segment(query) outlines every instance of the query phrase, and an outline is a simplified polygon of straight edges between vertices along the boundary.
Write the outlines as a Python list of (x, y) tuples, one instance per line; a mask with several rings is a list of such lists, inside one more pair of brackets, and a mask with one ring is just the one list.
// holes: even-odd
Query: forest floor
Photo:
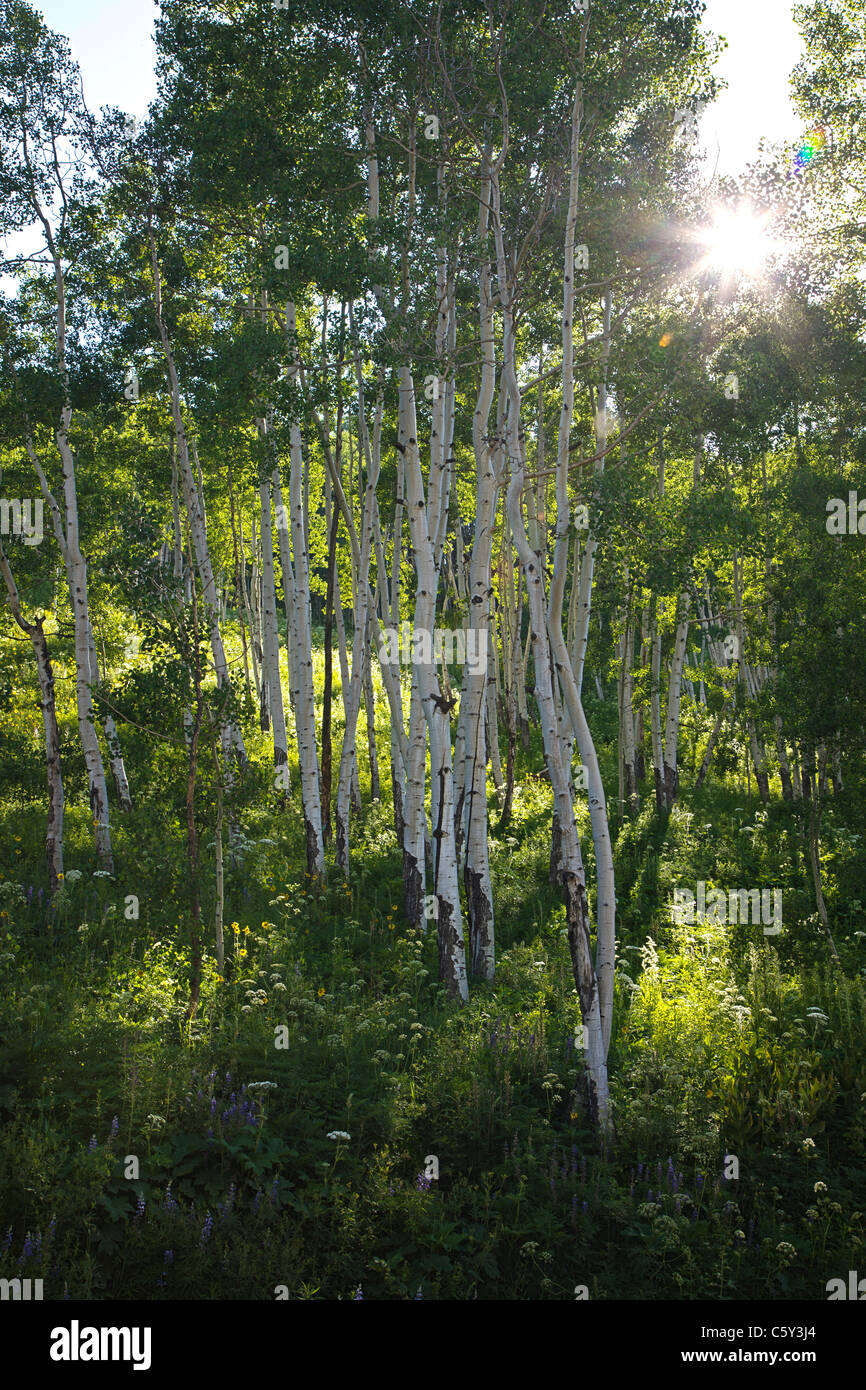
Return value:
[[(549, 883), (550, 795), (536, 738), (518, 757), (513, 821), (500, 836), (495, 795), (489, 800), (498, 964), (493, 984), (472, 983), (469, 1005), (456, 1009), (437, 982), (436, 930), (410, 930), (402, 913), (401, 859), (393, 833), (386, 725), (379, 743), (383, 796), (354, 822), (350, 884), (332, 866), (323, 885), (306, 876), (296, 765), (288, 808), (269, 787), (267, 736), (251, 736), (252, 771), (238, 814), (241, 853), (226, 865), (226, 964), (221, 977), (213, 950), (213, 797), (205, 787), (200, 806), (205, 946), (200, 1007), (189, 1024), (189, 918), (182, 793), (170, 749), (131, 742), (127, 760), (138, 809), (114, 820), (115, 877), (98, 874), (73, 758), (68, 778), (66, 877), (52, 908), (47, 905), (38, 771), (0, 806), (0, 1252), (0, 1277), (42, 1277), (49, 1299), (468, 1299), (827, 1299), (826, 1285), (863, 1263), (866, 1054), (866, 870), (862, 856), (863, 795), (854, 787), (827, 806), (821, 848), (825, 889), (840, 965), (821, 932), (796, 809), (775, 798), (766, 808), (719, 762), (716, 781), (691, 793), (703, 729), (696, 711), (679, 806), (660, 817), (645, 783), (638, 817), (619, 826), (615, 810), (618, 934), (615, 1018), (609, 1059), (616, 1135), (603, 1151), (577, 1103), (580, 1023), (558, 889)], [(673, 890), (699, 885), (783, 890), (784, 929), (770, 938), (760, 925), (673, 922)], [(594, 706), (608, 788), (616, 782), (616, 742), (603, 738), (607, 710)], [(595, 879), (590, 835), (584, 834), (589, 880)]]

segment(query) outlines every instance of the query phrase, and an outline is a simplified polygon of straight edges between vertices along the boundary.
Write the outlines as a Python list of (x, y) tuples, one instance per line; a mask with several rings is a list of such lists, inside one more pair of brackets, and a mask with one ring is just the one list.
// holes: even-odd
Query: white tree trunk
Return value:
[(36, 661), (46, 747), (46, 765), (49, 799), (45, 844), (45, 850), (49, 874), (49, 892), (54, 895), (63, 877), (63, 846), (64, 794), (61, 770), (59, 730), (57, 720), (53, 669), (44, 630), (44, 616), (31, 623), (23, 617), (17, 587), (1, 543), (0, 544), (0, 569), (6, 588), (9, 606), (16, 623), (30, 638)]

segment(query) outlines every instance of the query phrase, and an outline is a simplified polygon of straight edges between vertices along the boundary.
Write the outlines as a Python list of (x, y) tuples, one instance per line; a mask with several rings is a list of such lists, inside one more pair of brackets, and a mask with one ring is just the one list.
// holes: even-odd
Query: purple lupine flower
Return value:
[(136, 1218), (140, 1219), (144, 1217), (146, 1206), (146, 1201), (143, 1197), (139, 1196), (136, 1207)]
[(32, 902), (33, 893), (34, 889), (32, 884), (28, 886), (27, 895), (27, 899), (28, 907)]
[(210, 1238), (214, 1223), (212, 1215), (208, 1211), (202, 1230), (200, 1245), (204, 1246)]
[(231, 1084), (231, 1075), (228, 1071), (225, 1076), (225, 1080), (227, 1084)]
[(696, 1176), (696, 1184), (699, 1189), (702, 1189), (705, 1180), (703, 1174), (699, 1171)]
[(419, 1191), (426, 1192), (430, 1190), (431, 1184), (431, 1179), (422, 1172), (417, 1175), (416, 1186)]
[(197, 1098), (202, 1100), (203, 1096), (203, 1091), (199, 1088), (197, 1091)]
[(46, 1239), (49, 1242), (53, 1240), (56, 1226), (56, 1218), (52, 1217), (49, 1223)]
[(588, 1207), (589, 1205), (587, 1200), (582, 1201), (582, 1211), (585, 1215), (588, 1211)]
[(214, 1132), (212, 1128), (207, 1129), (207, 1139), (212, 1142), (214, 1138)]
[(211, 1116), (214, 1116), (216, 1112), (217, 1106), (216, 1097), (211, 1098), (210, 1111)]
[(168, 1265), (173, 1263), (174, 1259), (174, 1254), (173, 1250), (166, 1250), (164, 1253), (164, 1264)]
[(639, 1162), (637, 1171), (638, 1179), (642, 1179), (644, 1175), (644, 1164)]
[(271, 1195), (270, 1199), (272, 1203), (276, 1202), (279, 1181), (279, 1177), (275, 1177), (272, 1186)]
[(113, 1140), (117, 1135), (119, 1131), (119, 1120), (117, 1116), (114, 1116), (112, 1120), (111, 1129), (111, 1139)]
[(89, 1142), (89, 1151), (93, 1151), (97, 1148), (98, 1144), (97, 1136), (94, 1134), (91, 1138)]
[(362, 1286), (359, 1284), (357, 1287), (353, 1296), (353, 1301), (363, 1301), (363, 1297)]
[(414, 1297), (413, 1301), (423, 1300), (423, 1294), (421, 1285), (419, 1285), (418, 1289)]
[(172, 1212), (177, 1209), (178, 1205), (172, 1194), (170, 1186), (166, 1190), (164, 1205), (166, 1210)]

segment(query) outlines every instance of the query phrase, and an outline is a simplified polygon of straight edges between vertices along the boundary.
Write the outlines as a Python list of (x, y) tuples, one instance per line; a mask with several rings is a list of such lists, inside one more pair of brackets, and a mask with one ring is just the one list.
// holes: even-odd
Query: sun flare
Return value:
[(735, 208), (723, 206), (715, 208), (711, 225), (698, 234), (698, 242), (705, 250), (698, 267), (699, 271), (715, 271), (728, 279), (740, 277), (755, 279), (761, 276), (775, 249), (775, 243), (768, 231), (770, 214), (757, 212), (747, 204)]

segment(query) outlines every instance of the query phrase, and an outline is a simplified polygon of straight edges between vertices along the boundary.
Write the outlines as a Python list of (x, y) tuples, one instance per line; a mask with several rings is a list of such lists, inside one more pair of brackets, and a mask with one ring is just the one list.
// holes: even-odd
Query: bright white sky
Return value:
[[(704, 115), (700, 132), (712, 165), (719, 145), (719, 172), (736, 177), (755, 156), (759, 139), (795, 141), (802, 132), (791, 105), (788, 81), (791, 69), (803, 53), (799, 34), (791, 15), (793, 0), (706, 0), (705, 26), (729, 40), (717, 70), (730, 86)], [(70, 38), (73, 55), (82, 67), (88, 104), (95, 110), (104, 104), (114, 104), (141, 119), (155, 94), (152, 30), (156, 7), (155, 0), (34, 0), (49, 26)]]
[(49, 28), (69, 38), (73, 57), (83, 72), (85, 96), (89, 107), (95, 111), (104, 105), (116, 106), (139, 119), (147, 116), (147, 107), (156, 94), (154, 74), (155, 56), (152, 33), (157, 7), (153, 0), (30, 0), (35, 9), (40, 12)]
[(791, 15), (794, 0), (705, 0), (704, 26), (729, 41), (716, 66), (717, 75), (729, 84), (715, 104), (704, 113), (700, 136), (707, 150), (711, 166), (715, 161), (718, 147), (718, 171), (724, 175), (738, 176), (755, 157), (759, 140), (794, 142), (805, 132), (792, 106), (789, 82), (790, 72), (803, 55), (802, 39)]

